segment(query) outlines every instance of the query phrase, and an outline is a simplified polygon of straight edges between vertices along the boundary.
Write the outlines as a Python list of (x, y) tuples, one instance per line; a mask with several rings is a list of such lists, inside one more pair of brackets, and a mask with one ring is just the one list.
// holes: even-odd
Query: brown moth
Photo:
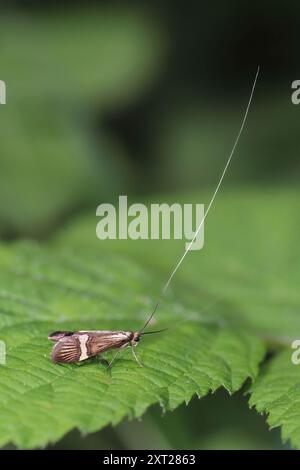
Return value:
[(112, 331), (108, 330), (80, 331), (75, 332), (67, 331), (57, 331), (49, 335), (48, 339), (56, 342), (52, 351), (51, 357), (54, 362), (65, 363), (79, 362), (101, 354), (111, 349), (117, 349), (116, 353), (109, 365), (110, 366), (120, 351), (126, 347), (130, 346), (135, 359), (141, 367), (142, 365), (136, 355), (133, 348), (138, 344), (142, 335), (149, 334), (158, 333), (167, 329), (147, 332), (143, 330), (148, 326), (168, 288), (175, 274), (181, 265), (185, 257), (190, 250), (212, 206), (226, 173), (245, 125), (255, 88), (259, 72), (259, 67), (258, 67), (241, 125), (230, 154), (209, 204), (199, 225), (198, 226), (193, 238), (186, 249), (173, 270), (164, 286), (153, 311), (144, 325), (139, 331)]
[(47, 339), (57, 342), (53, 348), (51, 356), (53, 362), (66, 363), (80, 362), (92, 357), (99, 355), (111, 349), (117, 349), (116, 354), (108, 365), (110, 366), (117, 356), (120, 351), (130, 345), (134, 357), (140, 366), (142, 366), (133, 348), (138, 344), (142, 335), (147, 334), (151, 334), (160, 332), (165, 330), (160, 330), (148, 332), (143, 332), (153, 315), (150, 315), (149, 319), (141, 330), (136, 332), (130, 331), (91, 330), (78, 331), (74, 332), (70, 331), (57, 331), (50, 334)]

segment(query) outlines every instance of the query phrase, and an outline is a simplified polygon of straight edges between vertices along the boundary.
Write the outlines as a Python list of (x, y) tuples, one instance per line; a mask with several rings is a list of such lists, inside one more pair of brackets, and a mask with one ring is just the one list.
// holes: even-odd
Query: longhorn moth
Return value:
[(88, 330), (72, 332), (70, 331), (57, 331), (49, 335), (48, 339), (56, 342), (53, 348), (51, 357), (54, 362), (63, 363), (70, 363), (83, 361), (87, 359), (101, 354), (112, 349), (117, 349), (116, 354), (108, 365), (111, 366), (120, 351), (130, 345), (134, 357), (138, 364), (142, 366), (134, 350), (143, 335), (158, 333), (166, 330), (167, 328), (154, 331), (144, 331), (153, 317), (173, 278), (193, 244), (212, 206), (216, 196), (220, 188), (244, 128), (252, 100), (259, 72), (258, 66), (254, 80), (246, 109), (243, 116), (242, 122), (235, 140), (230, 154), (209, 204), (191, 242), (189, 244), (173, 270), (164, 286), (152, 312), (141, 329), (137, 331), (121, 331), (99, 330), (88, 331)]

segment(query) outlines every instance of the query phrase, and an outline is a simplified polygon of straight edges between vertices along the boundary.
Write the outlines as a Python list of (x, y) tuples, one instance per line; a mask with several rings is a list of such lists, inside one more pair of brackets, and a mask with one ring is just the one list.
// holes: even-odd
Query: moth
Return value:
[(158, 333), (167, 329), (145, 332), (145, 329), (154, 315), (174, 276), (191, 248), (211, 208), (222, 183), (245, 125), (255, 88), (259, 72), (259, 67), (258, 67), (252, 87), (249, 100), (245, 111), (239, 131), (235, 140), (230, 154), (227, 160), (220, 178), (202, 219), (196, 230), (193, 238), (174, 268), (164, 286), (153, 311), (142, 328), (136, 332), (132, 331), (121, 331), (99, 330), (90, 331), (86, 330), (73, 332), (69, 331), (57, 331), (49, 335), (48, 339), (56, 342), (53, 348), (51, 357), (54, 362), (63, 363), (70, 363), (83, 361), (87, 359), (101, 354), (112, 349), (118, 350), (109, 365), (110, 366), (122, 349), (130, 346), (134, 357), (140, 366), (142, 366), (134, 350), (140, 340), (142, 335)]
[(134, 348), (138, 343), (143, 335), (148, 334), (152, 334), (161, 332), (167, 329), (145, 332), (143, 331), (151, 319), (154, 313), (149, 318), (141, 330), (135, 332), (133, 331), (90, 330), (78, 331), (55, 331), (48, 336), (48, 339), (56, 342), (53, 348), (51, 356), (53, 362), (62, 363), (67, 363), (80, 362), (92, 357), (98, 356), (107, 351), (113, 349), (117, 350), (115, 355), (108, 365), (110, 367), (121, 350), (130, 346), (134, 357), (138, 364), (142, 367), (142, 364), (135, 353)]

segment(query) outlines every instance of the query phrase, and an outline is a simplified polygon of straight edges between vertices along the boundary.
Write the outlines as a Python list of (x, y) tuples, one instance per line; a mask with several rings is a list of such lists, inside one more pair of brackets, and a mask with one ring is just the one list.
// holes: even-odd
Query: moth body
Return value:
[(112, 349), (121, 349), (129, 346), (136, 346), (141, 336), (139, 332), (125, 331), (94, 330), (92, 331), (79, 331), (75, 332), (67, 331), (57, 331), (49, 335), (48, 339), (56, 342), (52, 351), (51, 357), (54, 362), (65, 363), (79, 362), (98, 355)]

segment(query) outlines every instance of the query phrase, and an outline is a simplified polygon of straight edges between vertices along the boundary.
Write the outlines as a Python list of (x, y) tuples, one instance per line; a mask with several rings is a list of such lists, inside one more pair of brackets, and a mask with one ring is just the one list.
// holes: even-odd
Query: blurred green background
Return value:
[[(291, 82), (299, 77), (299, 2), (291, 1), (286, 4), (253, 1), (246, 6), (237, 1), (218, 3), (163, 1), (104, 2), (44, 1), (1, 2), (0, 29), (1, 79), (7, 83), (7, 106), (0, 106), (0, 236), (6, 241), (29, 237), (48, 241), (81, 214), (94, 217), (96, 206), (102, 202), (116, 201), (119, 194), (126, 194), (134, 200), (150, 200), (202, 191), (212, 191), (235, 138), (258, 63), (261, 72), (251, 113), (234, 162), (226, 178), (226, 187), (235, 189), (293, 187), (290, 198), (298, 192), (300, 163), (299, 156), (299, 108), (291, 104)], [(280, 448), (279, 432), (269, 432), (263, 418), (249, 410), (242, 392), (231, 398), (220, 392), (163, 416), (157, 407), (149, 411), (140, 422), (128, 422), (86, 437), (74, 431), (54, 447), (62, 448)]]

